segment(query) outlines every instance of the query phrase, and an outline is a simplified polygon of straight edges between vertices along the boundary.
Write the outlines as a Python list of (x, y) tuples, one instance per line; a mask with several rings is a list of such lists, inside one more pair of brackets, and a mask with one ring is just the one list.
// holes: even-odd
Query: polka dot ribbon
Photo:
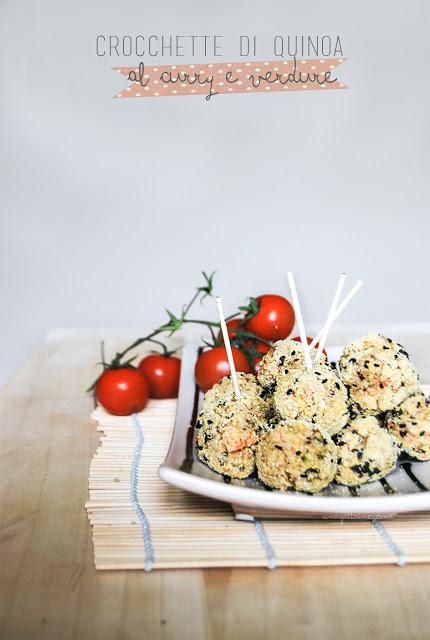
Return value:
[(136, 67), (113, 67), (114, 71), (128, 79), (131, 84), (113, 96), (115, 98), (136, 98), (170, 96), (198, 95), (203, 96), (208, 100), (219, 94), (246, 93), (267, 93), (312, 90), (323, 91), (348, 88), (336, 78), (336, 68), (346, 60), (342, 58), (333, 58), (300, 60), (294, 59), (288, 61), (282, 60), (254, 62), (195, 64), (185, 64), (154, 66), (147, 66), (142, 62)]

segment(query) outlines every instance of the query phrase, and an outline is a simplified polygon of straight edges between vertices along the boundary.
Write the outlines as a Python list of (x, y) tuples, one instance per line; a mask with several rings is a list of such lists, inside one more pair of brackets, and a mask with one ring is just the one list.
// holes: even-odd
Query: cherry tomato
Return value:
[(178, 396), (181, 361), (178, 357), (166, 356), (159, 354), (152, 354), (143, 358), (138, 367), (140, 372), (143, 373), (148, 383), (150, 397), (159, 399), (174, 398)]
[(114, 415), (128, 415), (139, 412), (146, 406), (148, 399), (148, 384), (144, 376), (136, 369), (132, 367), (124, 367), (115, 369), (109, 369), (104, 372), (99, 379), (96, 386), (96, 398), (106, 411)]
[(263, 343), (259, 343), (256, 348), (257, 353), (261, 354), (261, 357), (257, 356), (254, 361), (254, 365), (253, 369), (255, 374), (257, 374), (259, 370), (261, 361), (266, 353), (270, 350), (269, 346)]
[(256, 356), (254, 360), (253, 372), (256, 374), (259, 370), (261, 361), (264, 355), (269, 351), (271, 347), (264, 343), (259, 341), (255, 341), (251, 339), (245, 341), (245, 345), (248, 349), (252, 349), (255, 344), (255, 351), (262, 356)]
[[(297, 337), (295, 337), (291, 339), (295, 341), (301, 343), (301, 340), (300, 336), (295, 336)], [(313, 339), (314, 338), (308, 337), (307, 338), (307, 342), (309, 346), (312, 343)], [(318, 341), (316, 344), (315, 342), (314, 348), (317, 349), (319, 345)], [(327, 353), (325, 349), (323, 349), (324, 354), (327, 355)]]
[[(237, 334), (236, 330), (240, 324), (244, 321), (244, 318), (233, 318), (235, 319), (228, 320), (226, 323), (228, 334), (231, 341)], [(223, 343), (223, 339), (221, 330), (219, 331), (218, 340)]]
[(295, 323), (295, 316), (293, 308), (288, 300), (278, 295), (268, 294), (257, 297), (256, 300), (261, 303), (258, 313), (247, 321), (246, 328), (265, 340), (274, 341), (286, 338), (290, 335)]
[[(217, 347), (203, 352), (199, 357), (195, 366), (195, 375), (196, 381), (200, 388), (205, 392), (224, 377), (230, 374), (230, 368), (228, 362), (227, 355), (225, 347)], [(251, 373), (251, 367), (249, 362), (243, 353), (235, 347), (231, 347), (236, 370), (247, 373)]]
[(247, 339), (244, 343), (244, 344), (248, 349), (252, 349), (255, 346), (256, 351), (264, 354), (268, 352), (269, 351), (271, 347), (265, 343), (257, 340), (251, 339)]
[(230, 340), (235, 337), (237, 336), (237, 331), (236, 331), (240, 324), (244, 322), (244, 318), (234, 318), (232, 319), (227, 321), (226, 324)]

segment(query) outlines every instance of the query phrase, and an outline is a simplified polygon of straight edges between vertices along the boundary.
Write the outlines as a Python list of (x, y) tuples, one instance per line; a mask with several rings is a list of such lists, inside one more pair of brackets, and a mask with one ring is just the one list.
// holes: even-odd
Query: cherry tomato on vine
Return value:
[(253, 371), (256, 375), (258, 373), (261, 361), (265, 354), (270, 350), (270, 346), (262, 342), (250, 339), (245, 341), (245, 346), (249, 349), (255, 348), (256, 353), (261, 355), (257, 355), (254, 360)]
[(227, 321), (226, 324), (230, 340), (237, 336), (237, 328), (241, 325), (239, 324), (243, 323), (244, 318), (234, 318), (232, 319)]
[[(226, 322), (227, 329), (230, 340), (230, 341), (237, 336), (237, 331), (236, 331), (240, 324), (244, 322), (244, 318), (235, 318), (227, 321)], [(221, 330), (220, 329), (218, 336), (218, 340), (223, 343), (223, 338)]]
[(96, 385), (95, 391), (97, 400), (105, 410), (114, 415), (128, 415), (139, 412), (146, 406), (148, 399), (148, 384), (144, 376), (137, 369), (128, 366), (112, 369), (107, 369), (100, 377)]
[(274, 341), (286, 338), (290, 335), (295, 323), (295, 316), (293, 308), (287, 299), (275, 294), (267, 294), (255, 298), (261, 304), (257, 314), (246, 322), (246, 328), (265, 340)]
[(150, 397), (159, 399), (174, 398), (178, 396), (181, 361), (179, 358), (172, 356), (167, 356), (160, 354), (150, 354), (142, 359), (138, 367), (139, 371), (144, 375), (148, 383)]
[[(291, 339), (294, 341), (299, 342), (301, 343), (301, 339), (300, 336), (297, 336)], [(312, 343), (313, 339), (314, 338), (308, 337), (307, 338), (307, 342), (309, 346)], [(318, 341), (316, 344), (315, 342), (314, 348), (317, 349), (319, 345)], [(324, 354), (327, 355), (327, 353), (325, 349), (323, 349)]]
[[(205, 392), (224, 377), (230, 374), (230, 369), (225, 347), (216, 347), (202, 353), (197, 360), (195, 367), (195, 378), (199, 387)], [(235, 347), (232, 347), (233, 360), (237, 371), (251, 373), (251, 367), (249, 362), (243, 353)]]

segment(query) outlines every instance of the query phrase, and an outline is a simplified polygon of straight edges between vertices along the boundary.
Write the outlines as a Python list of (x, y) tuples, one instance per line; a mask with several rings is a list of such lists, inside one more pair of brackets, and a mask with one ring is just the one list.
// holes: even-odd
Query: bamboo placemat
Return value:
[(101, 434), (101, 443), (91, 463), (89, 477), (89, 498), (86, 507), (92, 530), (96, 569), (126, 569), (269, 566), (342, 565), (348, 564), (417, 563), (430, 561), (430, 514), (408, 514), (385, 522), (310, 520), (247, 522), (235, 520), (230, 505), (185, 492), (162, 481), (158, 476), (158, 469), (165, 457), (170, 441), (175, 416), (176, 400), (150, 401), (146, 409), (136, 417), (114, 417), (99, 409), (94, 410), (93, 417)]

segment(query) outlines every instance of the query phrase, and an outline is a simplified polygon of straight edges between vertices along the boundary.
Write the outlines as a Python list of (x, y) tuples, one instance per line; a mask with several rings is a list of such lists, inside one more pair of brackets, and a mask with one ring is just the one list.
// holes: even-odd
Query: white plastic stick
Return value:
[(319, 364), (324, 347), (327, 339), (333, 316), (339, 304), (340, 297), (344, 284), (346, 276), (346, 273), (341, 273), (339, 278), (335, 292), (330, 306), (322, 336), (318, 346), (316, 360), (317, 364)]
[[(337, 308), (331, 320), (327, 329), (327, 333), (333, 323), (340, 315), (351, 300), (361, 287), (363, 285), (363, 281), (359, 280), (354, 286), (349, 293), (340, 304)], [(315, 344), (321, 340), (326, 327), (326, 324), (320, 331), (309, 346), (310, 350), (315, 347)]]
[(228, 331), (225, 320), (223, 310), (221, 297), (216, 297), (216, 301), (218, 308), (219, 317), (220, 321), (223, 338), (226, 351), (231, 374), (231, 378), (233, 383), (234, 390), (237, 400), (241, 396), (232, 352), (231, 347)]
[(312, 370), (312, 364), (310, 356), (310, 351), (308, 346), (306, 333), (305, 330), (298, 296), (295, 284), (294, 277), (292, 272), (288, 272), (287, 276), (291, 292), (293, 305), (295, 314), (299, 328), (299, 331), (303, 349), (306, 366), (307, 370), (310, 371)]

